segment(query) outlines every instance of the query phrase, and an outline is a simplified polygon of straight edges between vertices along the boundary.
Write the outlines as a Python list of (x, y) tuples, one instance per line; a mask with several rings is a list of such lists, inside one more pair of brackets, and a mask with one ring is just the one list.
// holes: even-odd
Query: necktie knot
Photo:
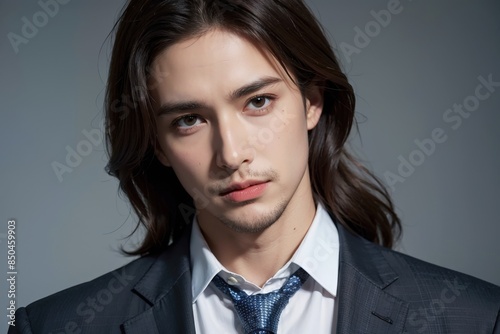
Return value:
[(245, 292), (227, 283), (218, 275), (214, 277), (213, 281), (216, 287), (232, 299), (234, 306), (246, 334), (253, 334), (276, 333), (277, 331), (279, 318), (283, 310), (288, 303), (290, 298), (297, 292), (309, 276), (301, 267), (294, 273), (280, 289), (264, 294), (247, 295)]

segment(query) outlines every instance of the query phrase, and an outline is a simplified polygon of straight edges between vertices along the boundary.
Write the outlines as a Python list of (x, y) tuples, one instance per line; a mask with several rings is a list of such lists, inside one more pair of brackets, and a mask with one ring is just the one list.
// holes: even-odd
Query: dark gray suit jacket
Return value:
[[(340, 265), (337, 301), (339, 307), (337, 333), (500, 333), (500, 288), (476, 278), (430, 264), (374, 244), (352, 234), (338, 224), (340, 247)], [(189, 239), (190, 233), (188, 228), (182, 238), (158, 256), (148, 256), (135, 260), (123, 267), (93, 280), (54, 294), (17, 310), (15, 327), (10, 327), (9, 334), (20, 333), (100, 333), (104, 334), (117, 333), (139, 334), (172, 333), (186, 334), (195, 333), (192, 309)]]

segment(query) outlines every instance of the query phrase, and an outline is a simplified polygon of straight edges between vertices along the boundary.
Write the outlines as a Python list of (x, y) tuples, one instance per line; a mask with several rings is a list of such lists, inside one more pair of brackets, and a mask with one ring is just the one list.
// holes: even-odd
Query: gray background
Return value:
[[(402, 12), (392, 16), (390, 23), (372, 35), (370, 42), (347, 60), (340, 51), (340, 59), (356, 90), (358, 99), (359, 134), (353, 137), (352, 146), (373, 171), (383, 179), (387, 171), (397, 173), (399, 155), (407, 159), (417, 147), (414, 141), (429, 137), (433, 129), (441, 127), (448, 137), (403, 183), (397, 183), (392, 191), (398, 211), (403, 221), (404, 235), (397, 249), (422, 259), (500, 284), (499, 199), (500, 180), (499, 133), (500, 87), (454, 131), (442, 118), (445, 111), (474, 93), (480, 75), (500, 82), (500, 4), (496, 1), (419, 1), (401, 0)], [(116, 251), (135, 223), (127, 205), (117, 194), (117, 182), (103, 171), (107, 159), (102, 144), (91, 145), (91, 151), (72, 172), (63, 174), (61, 183), (50, 165), (55, 161), (65, 164), (68, 147), (75, 149), (86, 139), (81, 131), (101, 128), (103, 96), (111, 43), (106, 39), (124, 1), (79, 1), (73, 0), (59, 9), (38, 32), (15, 52), (7, 37), (9, 31), (21, 35), (22, 17), (31, 18), (42, 9), (36, 1), (4, 1), (0, 3), (0, 88), (1, 110), (0, 137), (0, 220), (0, 249), (6, 254), (6, 223), (9, 218), (17, 219), (18, 305), (23, 305), (67, 287), (89, 280), (129, 261)], [(310, 0), (310, 5), (319, 16), (336, 48), (343, 42), (355, 46), (355, 27), (362, 29), (374, 19), (371, 12), (386, 9), (389, 1), (350, 1)], [(1, 306), (6, 304), (5, 282), (1, 279)], [(6, 255), (1, 255), (1, 271), (7, 272)]]

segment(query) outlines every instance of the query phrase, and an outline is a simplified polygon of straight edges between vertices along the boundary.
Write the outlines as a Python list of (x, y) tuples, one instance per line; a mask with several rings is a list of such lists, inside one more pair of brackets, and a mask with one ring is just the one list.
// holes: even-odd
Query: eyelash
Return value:
[(248, 100), (245, 106), (247, 106), (255, 100), (260, 98), (261, 99), (269, 100), (269, 102), (265, 107), (254, 109), (250, 109), (253, 111), (257, 111), (260, 113), (258, 114), (266, 113), (276, 98), (275, 96), (271, 95), (258, 95), (254, 96), (249, 99)]
[(199, 124), (191, 126), (183, 127), (182, 128), (179, 124), (182, 120), (186, 120), (188, 118), (193, 117), (198, 118), (196, 119), (201, 121), (202, 117), (196, 114), (187, 114), (177, 118), (172, 121), (172, 127), (176, 129), (180, 132), (184, 134), (185, 133), (189, 133), (199, 125)]
[[(255, 95), (247, 100), (246, 105), (245, 103), (245, 108), (257, 99), (264, 99), (269, 101), (265, 106), (261, 108), (251, 109), (250, 110), (258, 113), (259, 114), (263, 114), (267, 113), (272, 104), (276, 98), (275, 96), (271, 95)], [(189, 127), (182, 127), (178, 125), (181, 121), (191, 117), (196, 117), (199, 121), (203, 118), (196, 114), (187, 114), (176, 118), (172, 121), (171, 125), (180, 132), (184, 134), (188, 134), (199, 125), (187, 126)]]

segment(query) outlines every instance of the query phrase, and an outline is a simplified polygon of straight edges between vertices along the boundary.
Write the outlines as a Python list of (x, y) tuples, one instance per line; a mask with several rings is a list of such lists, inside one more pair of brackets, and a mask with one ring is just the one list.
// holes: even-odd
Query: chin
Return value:
[(231, 230), (241, 233), (261, 233), (274, 224), (281, 216), (287, 207), (288, 201), (283, 200), (272, 206), (258, 203), (247, 203), (245, 206), (236, 208), (229, 214), (221, 215), (219, 210), (219, 213), (216, 217), (219, 221)]

